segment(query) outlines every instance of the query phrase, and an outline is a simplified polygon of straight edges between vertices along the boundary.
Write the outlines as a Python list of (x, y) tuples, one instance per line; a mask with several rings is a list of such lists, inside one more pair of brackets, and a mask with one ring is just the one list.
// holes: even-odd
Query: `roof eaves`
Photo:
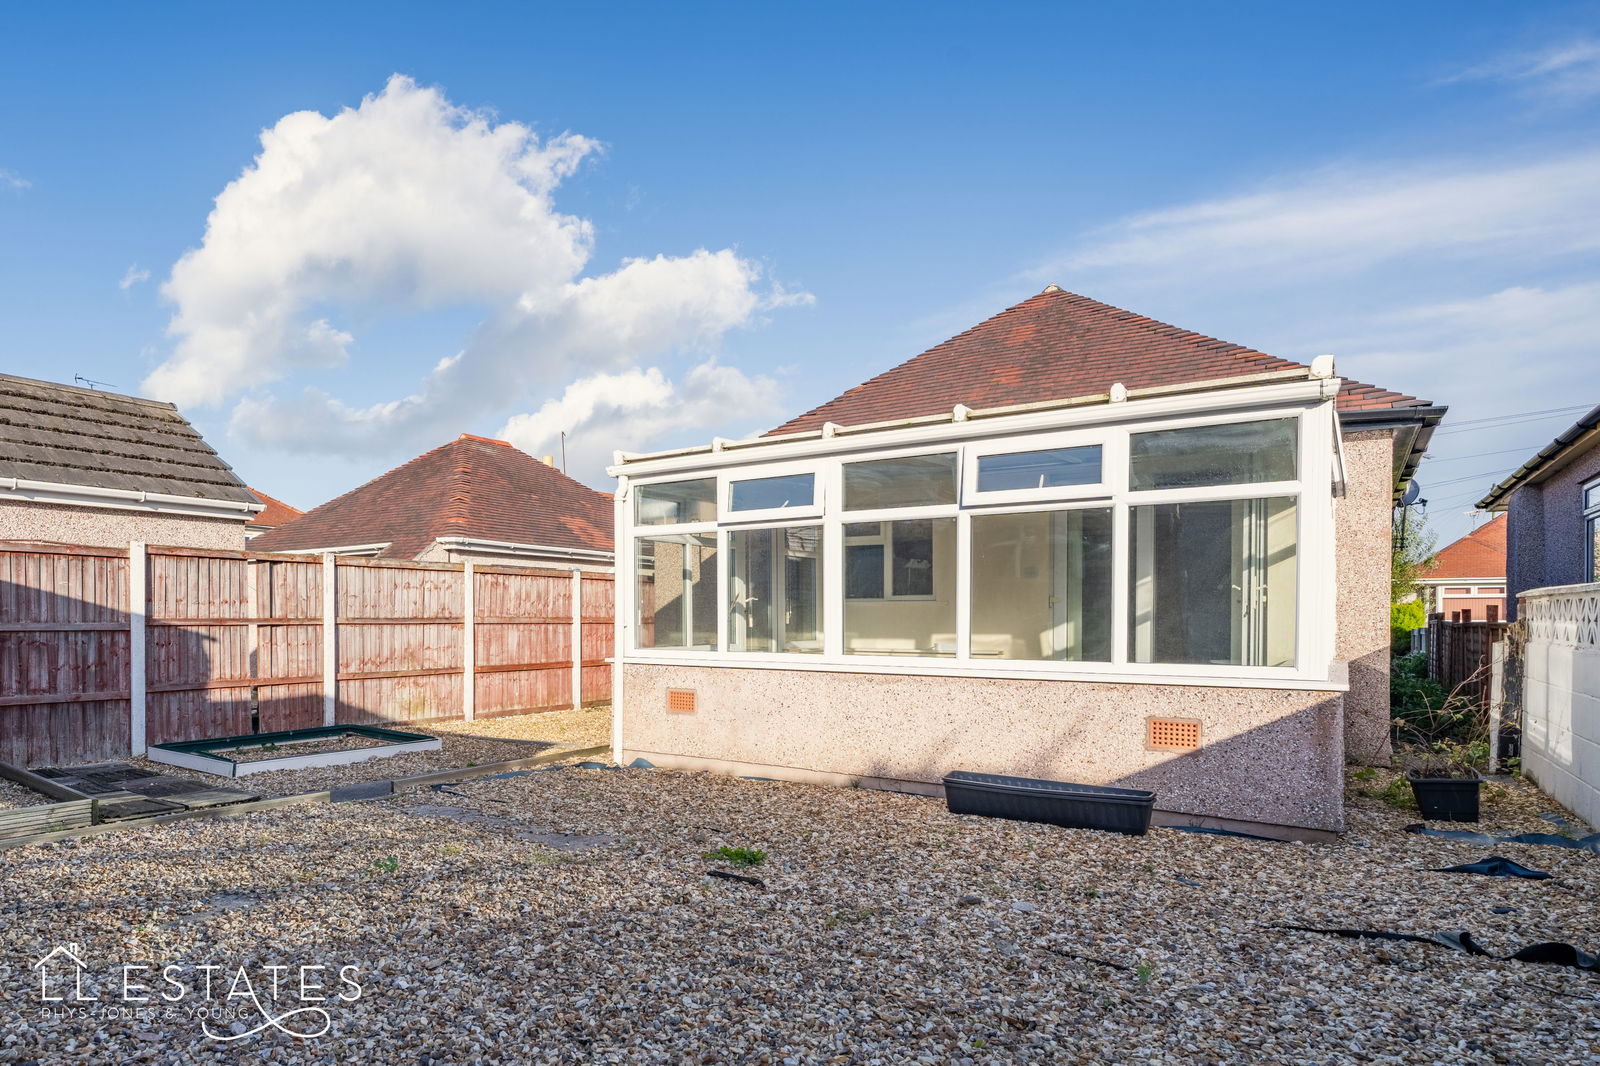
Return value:
[(1503, 510), (1507, 505), (1507, 498), (1513, 490), (1529, 480), (1537, 473), (1585, 436), (1595, 432), (1600, 425), (1600, 406), (1597, 406), (1542, 449), (1509, 476), (1494, 487), (1476, 506), (1481, 510)]

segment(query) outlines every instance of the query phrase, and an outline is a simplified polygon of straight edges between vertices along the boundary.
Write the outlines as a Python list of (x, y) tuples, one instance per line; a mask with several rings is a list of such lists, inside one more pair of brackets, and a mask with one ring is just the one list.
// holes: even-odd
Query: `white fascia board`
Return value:
[(374, 542), (374, 543), (325, 547), (284, 549), (278, 552), (269, 552), (263, 554), (322, 555), (332, 555), (354, 557), (375, 555), (389, 547), (392, 542)]
[(436, 538), (436, 543), (445, 548), (479, 552), (487, 554), (500, 554), (516, 556), (551, 556), (584, 561), (609, 562), (613, 561), (613, 553), (601, 550), (560, 547), (452, 536)]
[(1321, 402), (1336, 397), (1341, 380), (1300, 378), (1198, 392), (1190, 391), (1071, 406), (1033, 405), (1037, 410), (993, 409), (998, 413), (974, 412), (958, 423), (948, 414), (839, 430), (834, 436), (823, 437), (819, 432), (798, 440), (791, 437), (763, 438), (651, 455), (623, 456), (623, 461), (607, 469), (612, 476), (628, 475), (635, 478), (695, 470), (813, 458), (862, 450), (963, 441), (1050, 429), (1109, 424), (1173, 416)]
[(0, 501), (10, 501), (228, 519), (248, 522), (266, 508), (264, 504), (179, 496), (167, 494), (36, 481), (14, 478), (0, 478)]

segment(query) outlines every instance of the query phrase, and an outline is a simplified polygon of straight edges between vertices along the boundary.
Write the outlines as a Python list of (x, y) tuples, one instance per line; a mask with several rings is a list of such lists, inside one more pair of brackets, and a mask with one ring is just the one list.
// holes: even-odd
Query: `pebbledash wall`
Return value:
[(1344, 757), (1347, 762), (1368, 765), (1387, 761), (1391, 754), (1390, 695), (1390, 638), (1389, 621), (1394, 453), (1393, 434), (1385, 429), (1344, 434), (1343, 443), (1347, 480), (1345, 496), (1334, 499), (1337, 581), (1335, 658), (1347, 664), (1348, 677), (1344, 721)]
[(1600, 447), (1596, 447), (1542, 482), (1519, 485), (1508, 500), (1507, 557), (1507, 603), (1509, 612), (1520, 611), (1518, 598), (1527, 591), (1583, 582), (1592, 576), (1584, 571), (1587, 558), (1585, 542), (1586, 524), (1583, 515), (1583, 485), (1600, 477)]
[(142, 511), (0, 500), (0, 540), (28, 540), (101, 547), (126, 548), (130, 541), (186, 547), (241, 551), (245, 546), (245, 517), (220, 518)]
[[(1338, 583), (1335, 678), (1325, 687), (1248, 687), (1096, 682), (623, 663), (622, 754), (665, 766), (937, 793), (942, 775), (959, 768), (1156, 790), (1159, 821), (1266, 830), (1282, 827), (1312, 835), (1343, 830), (1343, 763), (1386, 757), (1389, 743), (1388, 568), (1394, 445), (1389, 431), (1366, 431), (1344, 437), (1347, 495), (1335, 501), (1335, 546)], [(1203, 746), (1187, 754), (1147, 747), (1147, 717), (1198, 719)], [(668, 711), (668, 689), (691, 689), (697, 696), (693, 713)]]

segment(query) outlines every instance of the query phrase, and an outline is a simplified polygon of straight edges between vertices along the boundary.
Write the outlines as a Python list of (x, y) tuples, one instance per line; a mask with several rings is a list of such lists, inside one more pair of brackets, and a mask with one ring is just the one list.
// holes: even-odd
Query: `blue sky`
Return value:
[(488, 5), (7, 5), (0, 34), (0, 370), (61, 381), (83, 376), (176, 400), (250, 483), (302, 507), (316, 504), (461, 431), (503, 435), (542, 452), (568, 427), (573, 472), (596, 484), (612, 447), (657, 447), (768, 428), (1051, 283), (1291, 359), (1335, 352), (1342, 373), (1450, 404), (1451, 417), (1421, 477), (1444, 539), (1468, 529), (1467, 509), (1484, 489), (1575, 418), (1567, 410), (1511, 424), (1477, 420), (1600, 402), (1600, 4), (1178, 4), (1174, 3), (867, 6)]

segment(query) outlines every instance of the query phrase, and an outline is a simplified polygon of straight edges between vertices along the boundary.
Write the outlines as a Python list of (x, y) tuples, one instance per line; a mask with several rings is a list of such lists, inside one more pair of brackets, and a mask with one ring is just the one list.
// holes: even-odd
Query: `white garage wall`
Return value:
[(1520, 595), (1519, 617), (1527, 624), (1528, 635), (1524, 671), (1522, 769), (1547, 793), (1593, 826), (1600, 824), (1600, 583), (1553, 587), (1525, 592)]

